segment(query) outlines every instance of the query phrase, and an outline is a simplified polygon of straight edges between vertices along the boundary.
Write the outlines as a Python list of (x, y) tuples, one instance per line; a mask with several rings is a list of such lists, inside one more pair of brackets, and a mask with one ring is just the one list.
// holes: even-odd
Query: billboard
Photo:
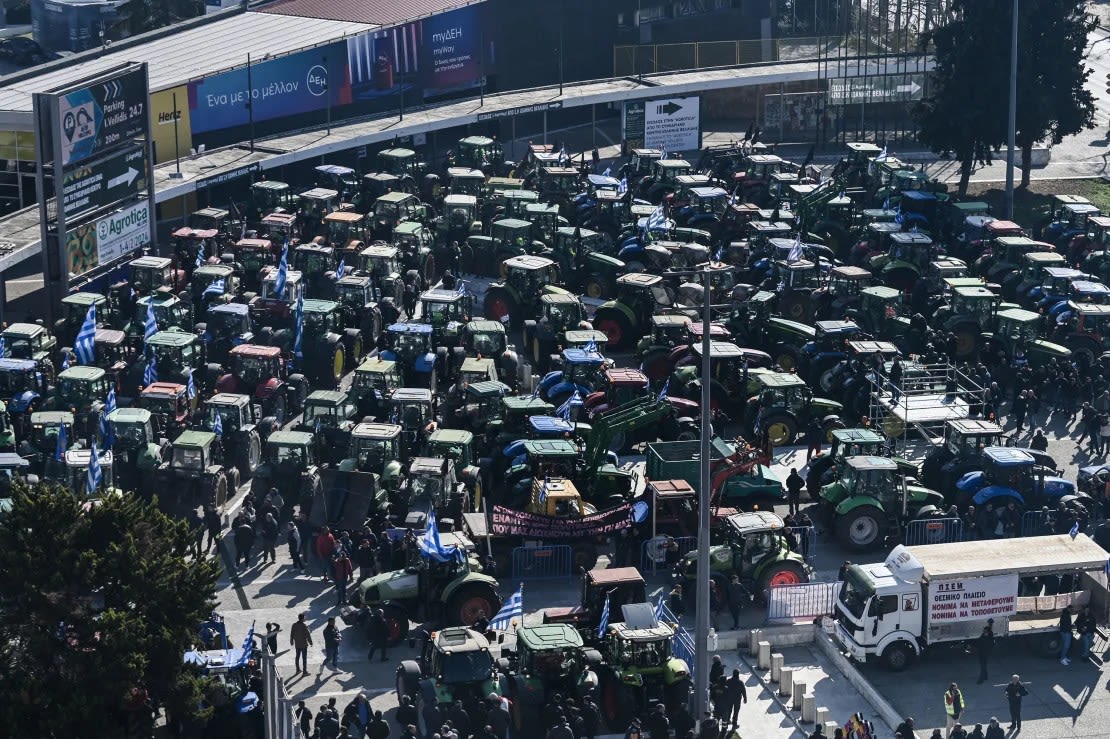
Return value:
[(147, 77), (145, 68), (140, 67), (125, 72), (118, 76), (91, 84), (61, 95), (58, 101), (57, 125), (56, 129), (61, 145), (61, 166), (68, 166), (88, 159), (129, 139), (143, 135), (146, 131), (147, 115)]
[[(398, 94), (401, 84), (407, 89), (420, 88), (425, 98), (439, 96), (480, 86), (484, 63), (487, 68), (493, 61), (492, 47), (484, 37), (482, 21), (486, 3), (480, 3), (392, 28), (372, 31), (350, 38), (347, 43), (348, 64), (351, 76), (352, 95), (355, 100), (364, 100)], [(483, 55), (482, 44), (489, 46)]]
[(644, 146), (675, 154), (685, 151), (694, 153), (701, 148), (700, 125), (700, 99), (696, 96), (645, 101), (643, 116), (643, 134)]
[[(150, 93), (150, 123), (154, 148), (155, 164), (174, 160), (179, 154), (183, 157), (188, 156), (192, 143), (192, 135), (188, 88), (184, 85), (177, 87)], [(176, 141), (175, 138), (175, 118), (176, 120)]]
[(152, 229), (151, 209), (147, 200), (141, 200), (112, 213), (79, 226), (67, 231), (63, 251), (71, 280), (151, 243)]
[(261, 122), (298, 114), (324, 110), (328, 105), (337, 106), (351, 102), (350, 85), (346, 67), (347, 57), (346, 42), (340, 42), (253, 64), (248, 69), (244, 67), (188, 83), (188, 104), (192, 134), (206, 133), (249, 124), (252, 118), (247, 106), (249, 83), (254, 122)]

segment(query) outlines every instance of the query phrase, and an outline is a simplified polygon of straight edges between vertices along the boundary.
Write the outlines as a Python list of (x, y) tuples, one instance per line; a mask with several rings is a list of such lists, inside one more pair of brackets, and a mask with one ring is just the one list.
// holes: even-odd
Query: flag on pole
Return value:
[(117, 402), (115, 389), (113, 386), (110, 390), (105, 403), (105, 413), (110, 413), (117, 409)]
[(92, 365), (95, 359), (95, 335), (97, 318), (96, 317), (96, 304), (90, 305), (83, 323), (74, 342), (74, 347), (79, 364)]
[(218, 296), (223, 294), (226, 290), (226, 283), (224, 278), (220, 278), (210, 283), (205, 289), (202, 294), (202, 297), (212, 295)]
[(875, 162), (881, 162), (886, 161), (888, 157), (888, 151), (885, 145), (881, 151), (877, 157), (876, 155)]
[(54, 458), (58, 461), (63, 461), (65, 453), (68, 448), (68, 443), (66, 427), (64, 423), (59, 425), (56, 441), (56, 448)]
[(214, 421), (213, 422), (212, 431), (215, 436), (222, 438), (223, 429), (222, 422), (222, 417), (219, 412), (216, 412)]
[(158, 381), (157, 370), (153, 354), (149, 359), (145, 369), (143, 378), (144, 384), (148, 386)]
[(602, 174), (605, 177), (610, 177), (611, 175), (611, 167), (607, 167)]
[(561, 405), (557, 411), (558, 415), (565, 420), (569, 420), (572, 409), (583, 406), (584, 401), (578, 390), (575, 390), (574, 394), (562, 405)]
[(548, 492), (549, 477), (545, 475), (545, 478), (541, 486), (538, 497), (538, 501), (542, 507), (547, 498)]
[(515, 619), (522, 619), (523, 615), (523, 583), (521, 583), (517, 591), (513, 594), (510, 597), (490, 622), (490, 627), (497, 630), (504, 631), (510, 627)]
[(195, 265), (196, 267), (200, 267), (206, 260), (206, 255), (205, 246), (203, 241), (201, 241), (197, 254)]
[(153, 296), (147, 298), (148, 302), (144, 326), (144, 345), (151, 337), (157, 333), (158, 327), (154, 309)]
[(667, 231), (667, 219), (662, 205), (659, 205), (648, 217), (646, 223), (646, 231), (650, 232), (655, 231)]
[(558, 157), (558, 162), (560, 166), (564, 166), (567, 162), (568, 156), (566, 149), (564, 145), (560, 150)]
[(69, 369), (71, 365), (70, 360), (70, 354), (68, 351), (63, 353), (61, 368), (63, 371)]
[(284, 297), (285, 289), (287, 280), (288, 264), (288, 251), (289, 245), (288, 240), (284, 244), (282, 253), (280, 258), (277, 275), (275, 279), (275, 289), (276, 297), (280, 299)]
[(294, 356), (299, 359), (303, 357), (302, 347), (303, 343), (304, 311), (303, 291), (298, 297), (295, 310), (296, 328), (296, 333), (294, 347)]
[(345, 260), (341, 260), (336, 270), (336, 279), (338, 280), (343, 278), (345, 274), (346, 270)]
[(434, 510), (430, 510), (427, 516), (427, 521), (424, 534), (418, 542), (418, 546), (423, 555), (439, 562), (447, 562), (453, 559), (463, 560), (466, 556), (464, 551), (456, 546), (446, 547), (441, 542)]
[(95, 497), (97, 489), (102, 481), (103, 477), (95, 438), (91, 440), (90, 453), (90, 459), (87, 476), (87, 492), (90, 497)]
[(660, 391), (657, 399), (660, 403), (664, 401), (668, 398), (669, 384), (669, 376)]
[(0, 358), (7, 356), (7, 351), (6, 342), (4, 338), (0, 335)]
[(657, 622), (664, 622), (665, 598), (661, 593), (660, 595), (655, 608), (655, 618)]
[(456, 293), (459, 295), (466, 295), (466, 284), (464, 280), (459, 280), (456, 289)]
[(798, 234), (787, 255), (787, 264), (793, 264), (803, 259), (804, 255), (800, 234)]
[(101, 413), (101, 431), (103, 443), (105, 449), (111, 449), (114, 445), (114, 429), (112, 425), (108, 420), (106, 413)]
[(598, 352), (598, 346), (595, 340), (591, 339), (583, 346), (583, 350), (587, 352)]
[(607, 594), (604, 605), (600, 618), (598, 630), (598, 638), (604, 638), (609, 621), (610, 611), (610, 598)]
[(618, 195), (623, 195), (628, 191), (629, 187), (627, 177), (622, 177), (618, 186), (617, 191)]
[(1074, 540), (1080, 532), (1079, 522), (1077, 520), (1073, 525), (1069, 532), (1069, 536)]
[(255, 624), (253, 621), (242, 644), (241, 650), (242, 654), (238, 658), (238, 660), (235, 666), (240, 667), (248, 663), (254, 648), (254, 642)]
[(193, 370), (190, 369), (187, 374), (187, 399), (192, 400), (197, 396), (197, 393), (193, 375)]

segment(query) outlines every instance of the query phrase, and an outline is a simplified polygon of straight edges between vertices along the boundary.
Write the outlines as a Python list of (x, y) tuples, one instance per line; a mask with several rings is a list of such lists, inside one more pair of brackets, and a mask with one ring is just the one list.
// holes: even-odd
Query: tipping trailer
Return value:
[(1060, 640), (1057, 625), (1063, 607), (1089, 605), (1098, 619), (1103, 620), (1110, 602), (1106, 581), (1108, 553), (1085, 534), (1065, 535), (962, 542), (894, 548), (883, 563), (848, 566), (835, 606), (835, 641), (855, 661), (879, 660), (893, 671), (903, 670), (932, 645), (973, 641), (992, 618), (995, 636), (1027, 638), (1031, 649), (1051, 657), (1059, 652)]

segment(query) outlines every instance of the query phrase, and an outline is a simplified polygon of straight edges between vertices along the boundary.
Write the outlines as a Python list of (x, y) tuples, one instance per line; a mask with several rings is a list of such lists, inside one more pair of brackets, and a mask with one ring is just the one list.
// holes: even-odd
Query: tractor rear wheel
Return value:
[(511, 325), (518, 308), (515, 299), (507, 290), (494, 288), (487, 292), (483, 307), (485, 317), (490, 320), (499, 321), (507, 317)]
[(596, 317), (594, 323), (596, 329), (606, 334), (608, 346), (614, 349), (624, 349), (630, 346), (635, 339), (629, 319), (622, 313), (615, 311), (605, 311)]
[(237, 449), (236, 462), (240, 477), (244, 481), (249, 480), (260, 462), (261, 452), (261, 444), (258, 431), (252, 429)]
[(879, 546), (883, 539), (883, 523), (885, 516), (879, 508), (868, 505), (864, 505), (854, 509), (845, 515), (837, 519), (835, 525), (837, 539), (842, 546), (852, 551), (861, 552), (869, 551)]
[(473, 624), (483, 612), (486, 618), (497, 613), (501, 606), (501, 599), (490, 585), (483, 583), (472, 583), (461, 588), (451, 596), (447, 603), (445, 614), (447, 625), (452, 626)]
[(772, 444), (777, 447), (791, 445), (795, 442), (797, 434), (797, 424), (794, 418), (785, 413), (776, 413), (764, 419), (763, 426)]
[(224, 474), (221, 470), (206, 480), (206, 501), (207, 505), (218, 509), (227, 502), (228, 483)]
[(597, 274), (590, 274), (583, 282), (583, 294), (590, 298), (600, 300), (611, 294), (611, 287), (610, 282), (605, 276)]
[(337, 387), (344, 374), (345, 360), (345, 352), (341, 342), (337, 341), (330, 349), (331, 358), (329, 370), (330, 370), (327, 380), (332, 384), (332, 387)]

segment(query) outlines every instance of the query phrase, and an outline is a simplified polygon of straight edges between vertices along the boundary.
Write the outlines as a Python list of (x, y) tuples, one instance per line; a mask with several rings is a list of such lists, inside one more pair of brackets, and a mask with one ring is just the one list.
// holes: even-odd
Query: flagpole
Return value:
[(701, 386), (700, 479), (698, 502), (699, 519), (696, 597), (695, 676), (695, 718), (700, 724), (709, 708), (708, 651), (708, 634), (710, 626), (710, 565), (709, 554), (710, 506), (711, 494), (710, 487), (711, 381), (711, 270), (708, 265), (703, 274), (704, 287)]

